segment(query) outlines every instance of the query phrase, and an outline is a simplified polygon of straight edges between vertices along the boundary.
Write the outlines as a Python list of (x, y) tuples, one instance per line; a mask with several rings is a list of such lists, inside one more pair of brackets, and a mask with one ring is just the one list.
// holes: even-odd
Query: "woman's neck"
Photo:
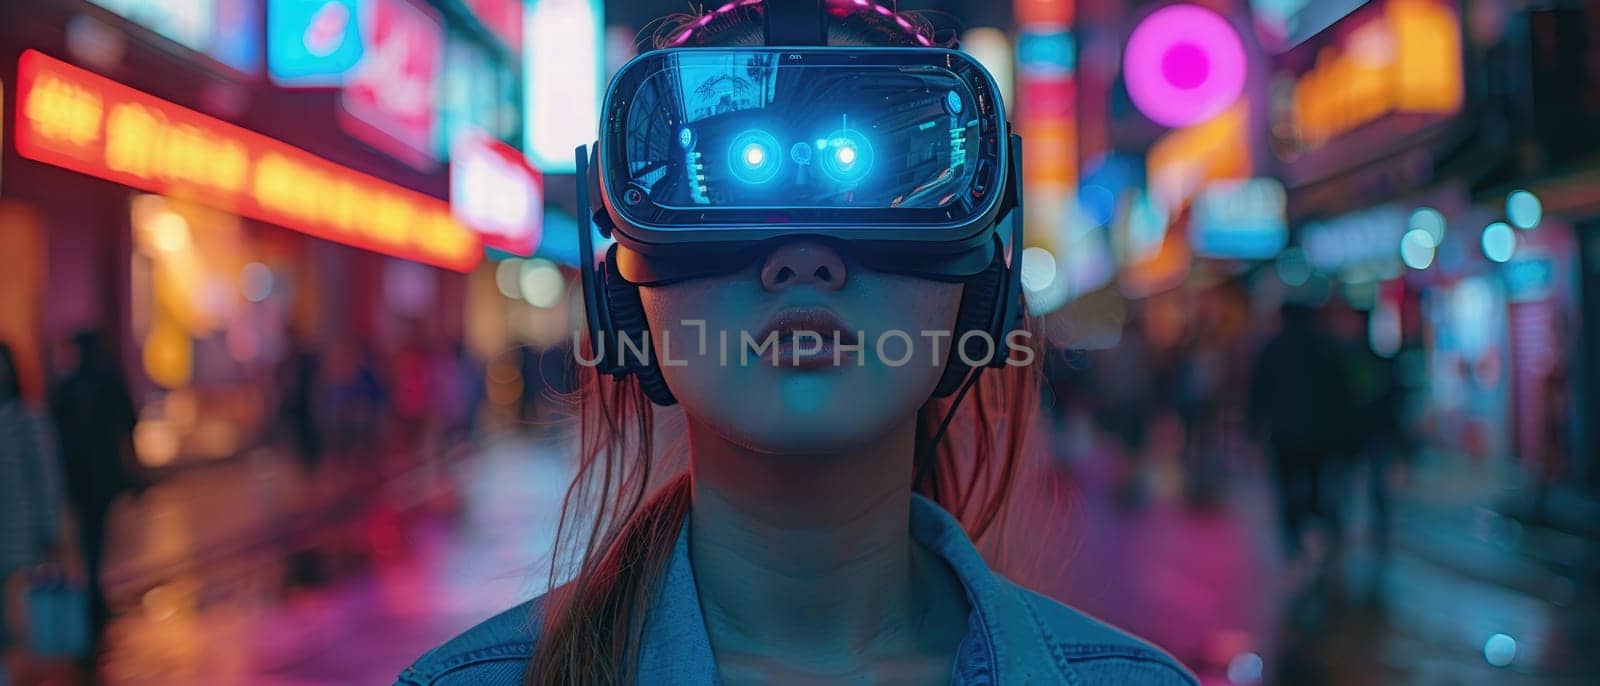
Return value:
[(721, 664), (734, 655), (744, 664), (766, 664), (816, 673), (855, 672), (882, 658), (952, 651), (964, 625), (965, 605), (957, 582), (945, 566), (912, 542), (910, 535), (910, 497), (915, 428), (914, 422), (859, 450), (827, 455), (776, 455), (756, 452), (728, 442), (704, 427), (690, 427), (690, 442), (694, 473), (691, 524), (691, 557), (708, 632)]

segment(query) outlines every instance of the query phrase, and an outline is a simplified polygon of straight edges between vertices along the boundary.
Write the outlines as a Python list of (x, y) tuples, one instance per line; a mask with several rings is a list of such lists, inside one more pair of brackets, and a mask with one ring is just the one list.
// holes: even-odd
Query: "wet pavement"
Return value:
[[(152, 585), (135, 582), (127, 572), (118, 577), (124, 590), (149, 586), (138, 595), (120, 594), (122, 613), (110, 629), (105, 671), (109, 682), (123, 684), (221, 684), (312, 685), (387, 684), (418, 655), (483, 619), (532, 596), (544, 588), (553, 526), (570, 473), (559, 452), (521, 441), (503, 441), (458, 467), (454, 480), (462, 484), (459, 512), (440, 513), (437, 508), (366, 507), (336, 527), (353, 532), (353, 541), (327, 537), (308, 550), (295, 532), (276, 544), (250, 549), (238, 559), (187, 568)], [(271, 529), (295, 522), (292, 512), (308, 498), (289, 485), (296, 480), (269, 463), (222, 468), (154, 490), (123, 519), (130, 530), (142, 521), (176, 520), (144, 530), (142, 541), (165, 552), (224, 539), (243, 530), (270, 539)], [(236, 511), (250, 508), (279, 525), (253, 528), (237, 523), (249, 518)], [(416, 491), (390, 484), (376, 500), (395, 502), (392, 490)], [(227, 505), (211, 498), (217, 492), (233, 494)], [(120, 558), (143, 561), (149, 554)], [(225, 532), (208, 530), (213, 522)]]
[[(1347, 546), (1313, 545), (1306, 560), (1290, 563), (1280, 557), (1270, 480), (1247, 459), (1230, 465), (1221, 494), (1200, 509), (1183, 503), (1176, 464), (1157, 460), (1142, 469), (1144, 489), (1128, 489), (1124, 464), (1096, 443), (1063, 457), (1039, 486), (1062, 496), (1065, 507), (1028, 527), (1036, 552), (1017, 579), (1160, 643), (1200, 673), (1207, 684), (1587, 684), (1600, 672), (1593, 541), (1522, 523), (1501, 513), (1508, 494), (1526, 490), (1508, 464), (1430, 457), (1397, 482), (1393, 542), (1387, 557), (1377, 554), (1364, 532), (1368, 513), (1355, 507)], [(361, 498), (304, 482), (292, 469), (265, 458), (212, 468), (163, 483), (126, 511), (111, 578), (122, 612), (112, 629), (106, 671), (113, 684), (384, 684), (421, 652), (481, 620), (543, 590), (554, 523), (571, 469), (559, 447), (504, 439), (471, 460), (421, 476), (403, 475)], [(332, 517), (310, 535), (296, 528), (317, 517)], [(318, 507), (359, 501), (360, 507)]]

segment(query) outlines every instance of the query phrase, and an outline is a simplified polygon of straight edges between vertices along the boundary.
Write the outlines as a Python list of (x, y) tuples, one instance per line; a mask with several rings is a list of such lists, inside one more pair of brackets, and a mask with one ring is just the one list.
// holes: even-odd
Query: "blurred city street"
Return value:
[[(297, 513), (295, 500), (278, 480), (295, 478), (290, 465), (264, 458), (254, 463), (219, 465), (203, 473), (185, 474), (146, 493), (119, 521), (137, 534), (138, 549), (163, 551), (175, 561), (202, 560), (197, 564), (166, 570), (133, 556), (115, 556), (110, 579), (121, 611), (111, 627), (106, 673), (115, 684), (386, 684), (425, 650), (534, 594), (548, 574), (548, 549), (570, 469), (558, 453), (531, 441), (500, 442), (459, 466), (449, 484), (418, 485), (391, 483), (379, 493), (357, 499), (345, 494), (339, 499), (356, 506), (312, 517)], [(255, 542), (212, 557), (209, 552), (249, 537)], [(218, 492), (233, 500), (232, 506), (218, 507)], [(424, 494), (401, 505), (402, 493)]]
[[(1326, 568), (1291, 568), (1280, 559), (1267, 484), (1261, 472), (1242, 468), (1217, 502), (1193, 509), (1152, 473), (1144, 496), (1120, 495), (1111, 450), (1099, 445), (1085, 454), (1065, 457), (1046, 489), (1064, 493), (1066, 517), (1052, 521), (1016, 520), (1035, 543), (1017, 573), (1046, 593), (1158, 642), (1213, 684), (1584, 684), (1600, 665), (1600, 656), (1587, 649), (1599, 635), (1594, 588), (1581, 585), (1600, 561), (1594, 541), (1518, 523), (1491, 509), (1510, 491), (1504, 471), (1436, 456), (1406, 475), (1397, 497), (1394, 542), (1386, 560), (1359, 537)], [(342, 530), (349, 540), (298, 531), (292, 469), (265, 456), (182, 475), (143, 494), (120, 519), (132, 544), (116, 553), (109, 578), (119, 605), (105, 670), (114, 684), (384, 684), (426, 649), (542, 590), (555, 518), (571, 471), (562, 444), (509, 436), (451, 468), (451, 477), (408, 506), (392, 505), (417, 487), (391, 483), (386, 496), (362, 498), (363, 508), (321, 515), (316, 531)], [(1516, 642), (1506, 667), (1489, 664), (1485, 645), (1499, 633)], [(306, 579), (295, 559), (323, 570)], [(233, 506), (218, 507), (218, 493), (226, 493)]]

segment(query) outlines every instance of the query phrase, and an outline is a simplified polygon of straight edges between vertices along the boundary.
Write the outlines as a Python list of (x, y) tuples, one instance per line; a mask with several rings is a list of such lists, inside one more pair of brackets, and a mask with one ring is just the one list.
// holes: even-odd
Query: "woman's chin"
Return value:
[(889, 433), (900, 418), (875, 407), (870, 408), (848, 407), (843, 403), (812, 407), (808, 412), (790, 409), (762, 411), (753, 402), (725, 420), (720, 431), (729, 441), (758, 453), (776, 455), (813, 456), (851, 453), (870, 447)]

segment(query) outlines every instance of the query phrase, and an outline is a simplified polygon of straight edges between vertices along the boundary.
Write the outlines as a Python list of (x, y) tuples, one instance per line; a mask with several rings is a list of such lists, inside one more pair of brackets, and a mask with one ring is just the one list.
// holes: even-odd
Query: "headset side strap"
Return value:
[[(1006, 216), (1011, 223), (1012, 235), (1003, 301), (996, 309), (996, 316), (1000, 318), (991, 329), (996, 338), (996, 347), (1003, 344), (1005, 337), (1021, 325), (1024, 306), (1022, 301), (1020, 277), (1025, 236), (1024, 205), (1021, 170), (1023, 145), (1019, 134), (1010, 134), (1011, 162), (1007, 187), (1013, 204)], [(995, 355), (990, 366), (1003, 366), (1010, 357), (1006, 355)]]
[(578, 257), (582, 292), (588, 336), (588, 358), (596, 361), (601, 372), (609, 372), (613, 364), (613, 357), (607, 354), (605, 343), (611, 337), (606, 315), (604, 297), (599, 285), (593, 236), (593, 220), (588, 179), (591, 171), (589, 164), (588, 146), (579, 145), (575, 151), (576, 173), (577, 179), (576, 188), (578, 216), (577, 225), (579, 249)]

